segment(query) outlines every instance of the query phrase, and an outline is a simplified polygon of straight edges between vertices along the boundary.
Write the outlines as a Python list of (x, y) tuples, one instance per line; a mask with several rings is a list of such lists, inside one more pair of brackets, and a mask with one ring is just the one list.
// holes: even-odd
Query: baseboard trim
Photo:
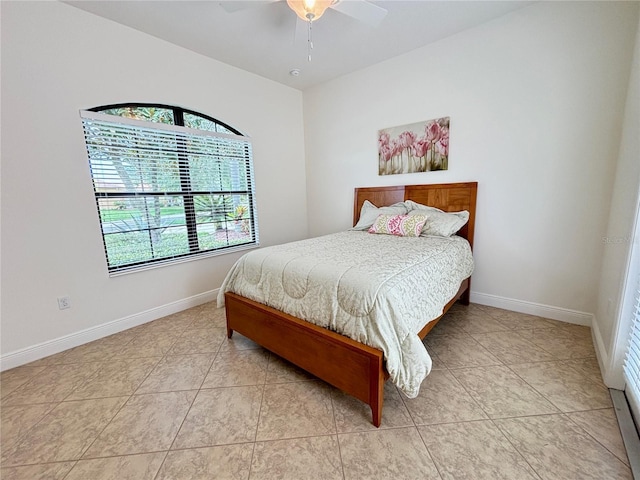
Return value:
[[(107, 336), (201, 304), (216, 300), (219, 289), (215, 289), (119, 319), (16, 351), (0, 355), (0, 371), (2, 371), (32, 362), (39, 359)], [(592, 326), (593, 314), (561, 308), (472, 291), (470, 298), (473, 303), (529, 314), (580, 325)], [(596, 338), (596, 346), (601, 352), (606, 352), (598, 330)]]
[(472, 291), (470, 297), (471, 302), (489, 306), (542, 317), (574, 324), (588, 326), (592, 326), (593, 314), (589, 313), (525, 301)]
[(610, 364), (611, 360), (608, 353), (600, 330), (600, 326), (595, 315), (591, 327), (592, 337), (597, 358), (600, 369), (602, 375), (603, 381), (608, 388), (619, 389), (624, 389), (624, 379), (621, 384), (617, 375), (614, 375), (610, 368)]
[(611, 355), (604, 342), (602, 335), (598, 318), (594, 316), (594, 318), (591, 329), (595, 348), (600, 368), (602, 373), (603, 381), (607, 387), (611, 389), (624, 390), (626, 382), (622, 367), (622, 360), (616, 360), (615, 356), (615, 352)]
[(29, 363), (42, 358), (125, 330), (201, 304), (216, 300), (219, 288), (195, 295), (135, 314), (115, 320), (77, 332), (32, 346), (15, 351), (0, 355), (0, 372), (5, 370)]

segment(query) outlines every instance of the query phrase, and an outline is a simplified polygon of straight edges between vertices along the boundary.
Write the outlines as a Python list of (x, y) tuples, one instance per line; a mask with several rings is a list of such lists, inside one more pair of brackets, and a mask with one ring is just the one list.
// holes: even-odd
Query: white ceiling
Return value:
[[(313, 24), (313, 39), (312, 62), (307, 61), (307, 32), (305, 23), (291, 11), (284, 0), (242, 2), (247, 7), (231, 13), (229, 2), (224, 9), (220, 1), (139, 1), (98, 0), (94, 1), (67, 1), (68, 4), (226, 63), (286, 85), (302, 90), (415, 49), (498, 17), (532, 3), (527, 1), (460, 1), (390, 0), (369, 2), (387, 10), (387, 14), (378, 27), (374, 27), (331, 8)], [(300, 69), (300, 75), (296, 77), (289, 74), (292, 69)], [(342, 0), (342, 2), (357, 2), (363, 0)]]

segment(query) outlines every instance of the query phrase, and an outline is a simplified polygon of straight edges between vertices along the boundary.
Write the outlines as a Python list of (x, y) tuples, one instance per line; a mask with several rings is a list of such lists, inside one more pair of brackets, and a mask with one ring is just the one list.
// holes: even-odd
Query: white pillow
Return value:
[(360, 216), (358, 222), (351, 230), (368, 230), (373, 224), (380, 214), (393, 215), (404, 215), (408, 213), (408, 209), (403, 202), (399, 202), (390, 206), (382, 207), (377, 207), (366, 199), (361, 208)]
[(426, 206), (410, 200), (403, 202), (409, 211), (409, 215), (427, 215), (427, 221), (422, 231), (421, 236), (426, 236), (431, 235), (447, 237), (453, 235), (457, 232), (468, 222), (469, 216), (469, 211), (452, 212), (448, 213), (434, 207)]

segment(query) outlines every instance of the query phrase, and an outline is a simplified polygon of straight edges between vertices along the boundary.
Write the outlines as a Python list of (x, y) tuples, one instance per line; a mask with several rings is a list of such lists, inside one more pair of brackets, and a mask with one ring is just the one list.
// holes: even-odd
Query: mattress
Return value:
[(444, 306), (455, 296), (462, 281), (471, 275), (474, 266), (469, 243), (461, 237), (401, 237), (390, 235), (378, 235), (360, 231), (347, 231), (256, 250), (246, 254), (235, 263), (225, 279), (218, 295), (218, 306), (224, 305), (224, 292), (232, 292), (346, 336), (352, 339), (383, 351), (387, 370), (393, 383), (411, 399), (418, 395), (420, 385), (431, 369), (431, 359), (418, 334), (425, 325), (442, 314)]

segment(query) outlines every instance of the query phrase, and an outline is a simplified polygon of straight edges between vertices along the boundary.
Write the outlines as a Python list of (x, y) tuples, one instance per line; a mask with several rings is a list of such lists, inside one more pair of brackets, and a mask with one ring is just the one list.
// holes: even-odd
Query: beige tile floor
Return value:
[(224, 313), (209, 303), (2, 373), (1, 378), (1, 478), (37, 480), (302, 479), (598, 479), (632, 479), (607, 389), (602, 382), (588, 328), (476, 305), (454, 307), (425, 340), (435, 365), (416, 399), (408, 399), (388, 382), (382, 424), (378, 430), (372, 426), (369, 407), (301, 371), (237, 334), (230, 341), (225, 338)]

